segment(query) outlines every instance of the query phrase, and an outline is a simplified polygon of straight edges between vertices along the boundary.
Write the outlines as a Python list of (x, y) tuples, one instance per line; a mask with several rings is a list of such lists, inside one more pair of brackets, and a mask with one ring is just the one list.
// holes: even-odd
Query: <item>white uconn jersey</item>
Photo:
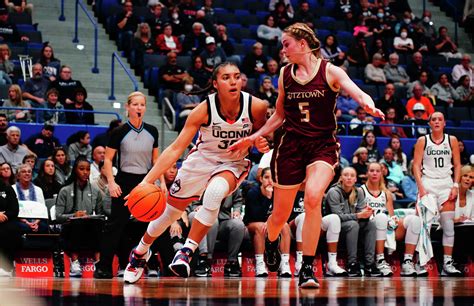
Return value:
[(209, 95), (207, 99), (208, 109), (208, 125), (200, 127), (200, 134), (196, 145), (198, 151), (202, 153), (206, 158), (219, 162), (230, 162), (242, 160), (245, 156), (236, 152), (228, 152), (228, 147), (241, 139), (250, 135), (252, 131), (253, 123), (251, 115), (251, 96), (245, 92), (241, 92), (240, 103), (240, 112), (235, 122), (231, 123), (226, 120), (219, 110), (219, 102), (216, 94)]
[(386, 209), (387, 198), (387, 194), (383, 191), (381, 191), (379, 195), (377, 197), (371, 194), (368, 189), (366, 185), (365, 184), (361, 187), (364, 192), (365, 196), (365, 201), (367, 205), (373, 209), (373, 215), (376, 215), (380, 213), (384, 213), (388, 214), (387, 207)]
[(443, 141), (439, 144), (434, 143), (431, 138), (431, 134), (424, 136), (426, 141), (423, 155), (422, 166), (422, 172), (424, 176), (431, 178), (444, 178), (451, 177), (452, 173), (452, 150), (448, 134), (444, 134)]

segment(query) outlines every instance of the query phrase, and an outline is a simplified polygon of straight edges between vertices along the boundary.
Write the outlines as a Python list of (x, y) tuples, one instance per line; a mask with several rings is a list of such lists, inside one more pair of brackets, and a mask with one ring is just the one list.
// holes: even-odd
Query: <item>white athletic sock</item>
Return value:
[(284, 263), (288, 263), (289, 261), (290, 255), (288, 254), (281, 254), (281, 262)]
[(444, 260), (445, 265), (446, 263), (452, 261), (452, 256), (450, 255), (445, 255), (443, 256)]
[(135, 253), (138, 255), (143, 255), (147, 253), (151, 246), (151, 244), (148, 244), (143, 241), (143, 236), (140, 241), (135, 250)]
[(337, 253), (328, 252), (328, 263), (332, 265), (337, 265)]
[(302, 263), (303, 259), (303, 252), (301, 251), (296, 251), (296, 262)]
[(257, 263), (255, 264), (264, 263), (264, 255), (262, 254), (256, 254), (255, 256), (256, 262)]
[(198, 248), (199, 244), (193, 240), (189, 238), (187, 238), (183, 247), (184, 248), (189, 248), (194, 253), (197, 248)]
[(378, 262), (385, 259), (384, 256), (384, 254), (382, 253), (380, 254), (376, 254), (376, 262)]
[(407, 260), (413, 261), (413, 255), (411, 254), (406, 254), (405, 252), (404, 257), (404, 261)]

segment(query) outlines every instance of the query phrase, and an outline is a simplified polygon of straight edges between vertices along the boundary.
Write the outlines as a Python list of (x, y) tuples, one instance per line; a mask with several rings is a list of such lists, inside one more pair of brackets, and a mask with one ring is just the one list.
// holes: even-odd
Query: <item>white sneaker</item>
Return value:
[(258, 277), (266, 277), (268, 276), (268, 272), (266, 266), (264, 262), (260, 262), (256, 264), (256, 271), (255, 276)]
[(416, 270), (412, 260), (406, 259), (408, 260), (404, 260), (402, 264), (401, 276), (417, 276), (417, 270)]
[(302, 266), (302, 262), (300, 262), (296, 261), (295, 263), (295, 267), (294, 276), (298, 276)]
[(346, 276), (348, 275), (347, 271), (342, 268), (336, 263), (328, 263), (326, 267), (326, 275), (331, 276)]
[(158, 270), (153, 269), (149, 269), (147, 273), (147, 277), (151, 278), (155, 278), (159, 277), (159, 273)]
[(72, 277), (82, 277), (82, 269), (79, 260), (72, 261), (71, 259), (70, 272), (69, 276)]
[(444, 276), (462, 276), (462, 272), (455, 268), (455, 267), (452, 260), (448, 261), (449, 262), (444, 263), (441, 275)]
[(135, 253), (135, 249), (133, 249), (130, 254), (129, 261), (129, 263), (125, 269), (123, 279), (124, 277), (124, 282), (129, 283), (134, 283), (138, 281), (141, 277), (143, 273), (145, 265), (151, 256), (152, 254), (150, 250), (149, 249), (147, 253), (140, 257), (136, 254)]
[(2, 268), (0, 268), (0, 277), (10, 277), (12, 276), (12, 272), (9, 272), (5, 270)]
[(282, 278), (291, 278), (292, 274), (291, 273), (291, 269), (289, 263), (290, 262), (286, 262), (282, 261), (280, 264), (279, 270), (278, 272), (278, 276)]
[(379, 260), (377, 263), (377, 267), (380, 271), (382, 275), (381, 276), (385, 277), (392, 276), (393, 274), (393, 272), (389, 264), (383, 259), (384, 260)]
[(125, 271), (124, 269), (119, 269), (117, 272), (117, 277), (119, 278), (123, 278)]

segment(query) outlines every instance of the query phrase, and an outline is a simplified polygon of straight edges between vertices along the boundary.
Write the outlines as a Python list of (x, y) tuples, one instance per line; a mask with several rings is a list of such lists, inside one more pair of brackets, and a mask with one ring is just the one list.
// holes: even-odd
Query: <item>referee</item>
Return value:
[[(130, 213), (128, 209), (124, 204), (124, 197), (129, 194), (131, 190), (141, 182), (159, 156), (158, 143), (158, 130), (153, 126), (143, 122), (143, 118), (146, 111), (146, 98), (144, 94), (140, 92), (132, 92), (128, 97), (126, 107), (128, 115), (128, 121), (124, 124), (112, 131), (105, 153), (104, 167), (106, 172), (110, 194), (112, 198), (111, 216), (108, 220), (103, 233), (101, 248), (100, 260), (96, 265), (94, 277), (101, 279), (108, 279), (113, 277), (112, 272), (112, 267), (113, 257), (117, 250), (121, 237), (130, 217)], [(115, 179), (112, 170), (113, 160), (116, 154), (118, 158), (118, 172)]]

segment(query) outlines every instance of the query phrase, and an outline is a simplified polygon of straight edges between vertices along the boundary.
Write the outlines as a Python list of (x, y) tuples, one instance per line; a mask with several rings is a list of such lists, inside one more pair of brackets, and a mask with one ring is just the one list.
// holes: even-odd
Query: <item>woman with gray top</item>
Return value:
[(81, 155), (83, 155), (89, 160), (91, 160), (92, 150), (90, 143), (90, 134), (86, 131), (82, 130), (73, 135), (72, 138), (73, 142), (69, 144), (68, 151), (68, 156), (70, 161), (74, 161), (76, 159)]
[(374, 261), (375, 249), (376, 227), (374, 221), (370, 220), (373, 210), (366, 205), (364, 192), (355, 186), (357, 178), (357, 173), (353, 167), (347, 167), (342, 170), (340, 180), (337, 184), (333, 185), (328, 191), (324, 202), (327, 214), (337, 214), (341, 220), (341, 235), (346, 237), (346, 246), (348, 255), (347, 268), (348, 276), (357, 277), (361, 276), (360, 269), (357, 258), (359, 236), (364, 246), (364, 253), (365, 261), (364, 274), (367, 276), (380, 276), (381, 274), (377, 268)]

